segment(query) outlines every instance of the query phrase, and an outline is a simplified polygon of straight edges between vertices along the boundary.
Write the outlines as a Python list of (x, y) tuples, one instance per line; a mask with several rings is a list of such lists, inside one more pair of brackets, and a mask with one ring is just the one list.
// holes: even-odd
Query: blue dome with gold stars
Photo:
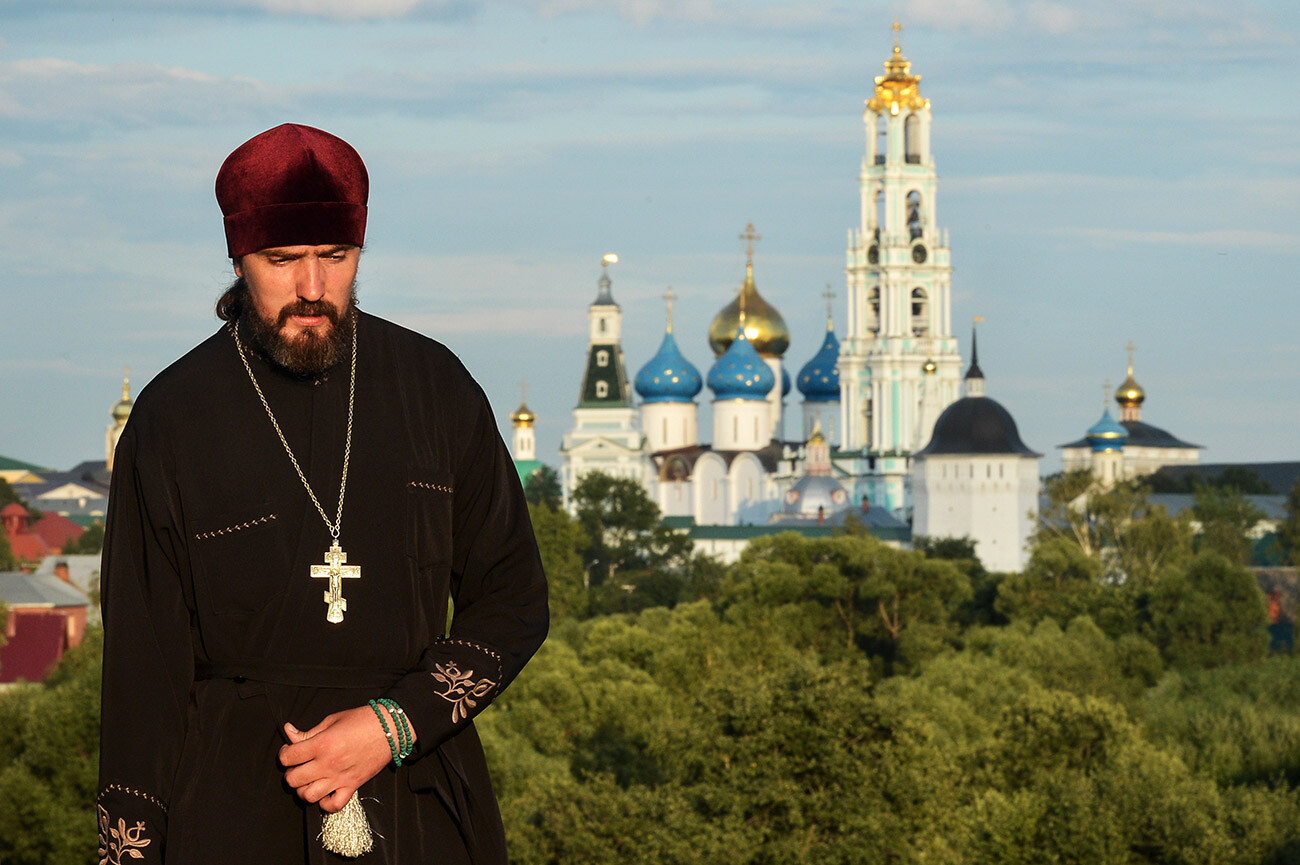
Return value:
[(1114, 451), (1122, 449), (1129, 436), (1128, 431), (1120, 424), (1114, 420), (1107, 409), (1099, 421), (1087, 430), (1086, 439), (1094, 452)]
[(828, 329), (823, 344), (815, 355), (801, 370), (798, 377), (798, 387), (808, 402), (834, 402), (840, 400), (840, 390), (838, 365), (839, 343), (833, 331)]
[(708, 374), (707, 383), (717, 399), (731, 399), (764, 400), (776, 384), (776, 378), (771, 369), (759, 354), (746, 335), (743, 320), (731, 344), (712, 366)]
[(703, 384), (701, 374), (684, 356), (677, 346), (673, 333), (670, 329), (665, 335), (657, 354), (648, 361), (637, 374), (633, 386), (645, 402), (689, 402), (701, 391)]

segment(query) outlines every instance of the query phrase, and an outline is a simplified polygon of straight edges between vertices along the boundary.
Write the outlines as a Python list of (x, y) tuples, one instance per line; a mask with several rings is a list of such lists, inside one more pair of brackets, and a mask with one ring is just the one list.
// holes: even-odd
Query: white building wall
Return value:
[(726, 461), (716, 454), (708, 453), (703, 455), (697, 460), (692, 478), (695, 497), (694, 515), (696, 523), (703, 525), (730, 525), (731, 511)]
[(771, 442), (770, 405), (767, 401), (736, 399), (719, 399), (713, 401), (713, 447), (717, 450), (758, 450)]
[(1026, 544), (1033, 531), (1039, 486), (1039, 458), (1011, 455), (956, 455), (923, 457), (914, 460), (912, 478), (914, 514), (913, 535), (951, 538), (971, 537), (976, 543), (976, 552), (985, 567), (994, 571), (1020, 571), (1027, 560)]
[(641, 422), (647, 443), (647, 451), (651, 453), (690, 446), (698, 444), (698, 405), (693, 402), (646, 402), (641, 405)]

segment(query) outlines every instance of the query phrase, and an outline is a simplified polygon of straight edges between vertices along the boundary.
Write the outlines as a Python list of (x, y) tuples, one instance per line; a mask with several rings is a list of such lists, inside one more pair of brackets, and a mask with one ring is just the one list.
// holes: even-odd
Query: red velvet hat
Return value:
[(228, 156), (216, 178), (216, 196), (223, 213), (229, 256), (234, 258), (266, 248), (295, 245), (344, 244), (363, 246), (367, 213), (368, 175), (361, 157), (346, 141), (321, 130), (298, 124), (283, 124), (251, 138)]

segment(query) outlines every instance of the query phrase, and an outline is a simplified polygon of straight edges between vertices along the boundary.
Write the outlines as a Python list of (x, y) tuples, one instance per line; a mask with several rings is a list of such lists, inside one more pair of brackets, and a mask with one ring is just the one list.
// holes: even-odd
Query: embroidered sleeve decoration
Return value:
[(123, 856), (133, 859), (143, 859), (144, 855), (139, 848), (147, 847), (152, 843), (152, 839), (143, 837), (146, 825), (142, 822), (137, 822), (133, 828), (128, 828), (124, 819), (119, 818), (116, 827), (112, 826), (108, 811), (101, 805), (97, 805), (99, 825), (99, 865), (123, 865)]
[(435, 680), (446, 686), (446, 690), (439, 695), (453, 704), (452, 717), (452, 724), (468, 718), (469, 710), (477, 706), (477, 698), (481, 698), (495, 688), (497, 683), (485, 677), (475, 681), (473, 669), (461, 672), (453, 661), (444, 665), (435, 663), (435, 671), (431, 674)]

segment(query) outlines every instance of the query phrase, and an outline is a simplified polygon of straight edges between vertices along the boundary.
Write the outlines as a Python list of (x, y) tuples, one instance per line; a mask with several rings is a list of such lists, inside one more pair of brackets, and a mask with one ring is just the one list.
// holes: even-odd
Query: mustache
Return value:
[(338, 326), (341, 319), (341, 311), (326, 300), (310, 301), (299, 299), (282, 308), (278, 314), (277, 327), (283, 326), (290, 316), (323, 316), (329, 319), (332, 325)]

